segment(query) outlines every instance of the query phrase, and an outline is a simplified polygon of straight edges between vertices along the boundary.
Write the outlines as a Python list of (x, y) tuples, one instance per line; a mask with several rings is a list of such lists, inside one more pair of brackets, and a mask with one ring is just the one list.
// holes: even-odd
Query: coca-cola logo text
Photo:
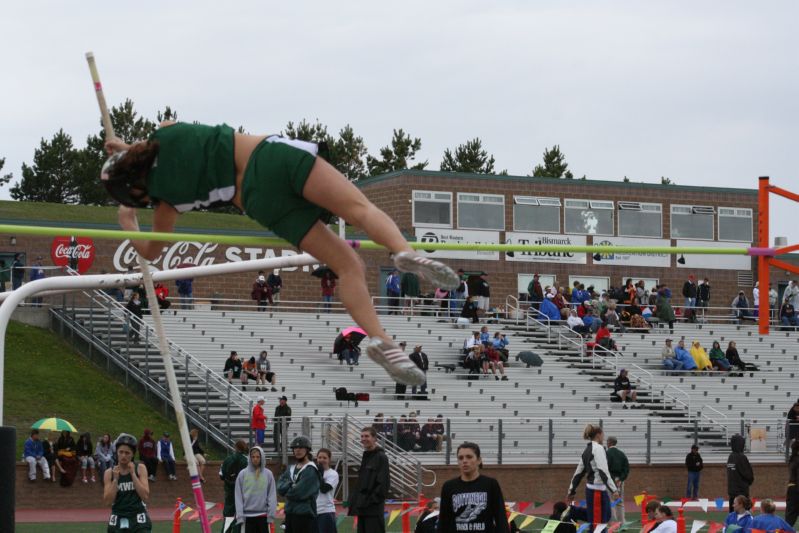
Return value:
[(68, 267), (81, 273), (85, 273), (92, 265), (94, 261), (96, 253), (96, 249), (92, 239), (84, 237), (67, 236), (69, 237), (58, 237), (54, 238), (51, 248), (51, 259), (55, 265)]

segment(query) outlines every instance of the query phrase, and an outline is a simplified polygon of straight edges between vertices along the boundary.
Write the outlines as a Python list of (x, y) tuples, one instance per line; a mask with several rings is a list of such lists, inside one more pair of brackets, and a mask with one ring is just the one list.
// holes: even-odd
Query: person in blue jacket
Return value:
[(675, 349), (675, 359), (683, 363), (682, 370), (696, 370), (697, 366), (694, 360), (689, 351), (685, 349), (684, 342), (683, 340), (680, 340), (677, 347)]
[(761, 501), (760, 508), (763, 513), (753, 518), (751, 525), (751, 530), (757, 529), (772, 533), (779, 530), (785, 533), (796, 533), (796, 530), (784, 520), (775, 514), (776, 510), (776, 506), (772, 499), (765, 499)]
[(548, 318), (553, 321), (561, 321), (561, 315), (560, 311), (557, 307), (552, 301), (554, 295), (548, 292), (542, 303), (541, 301), (539, 312), (539, 317), (542, 315)]
[(752, 524), (753, 518), (749, 510), (752, 504), (750, 499), (746, 496), (741, 495), (734, 497), (733, 507), (733, 511), (729, 513), (725, 521), (724, 533), (733, 533), (732, 531), (728, 531), (727, 527), (733, 525), (741, 528), (740, 533), (749, 533)]

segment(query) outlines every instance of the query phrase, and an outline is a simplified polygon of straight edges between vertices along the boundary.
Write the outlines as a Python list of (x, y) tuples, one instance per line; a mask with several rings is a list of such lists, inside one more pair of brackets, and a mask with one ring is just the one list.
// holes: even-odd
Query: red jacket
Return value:
[(262, 406), (256, 403), (253, 409), (252, 416), (251, 425), (251, 429), (257, 429), (266, 430), (266, 417), (263, 410)]
[(336, 283), (335, 278), (331, 277), (324, 277), (321, 279), (322, 295), (325, 296), (333, 296), (335, 287), (336, 287)]

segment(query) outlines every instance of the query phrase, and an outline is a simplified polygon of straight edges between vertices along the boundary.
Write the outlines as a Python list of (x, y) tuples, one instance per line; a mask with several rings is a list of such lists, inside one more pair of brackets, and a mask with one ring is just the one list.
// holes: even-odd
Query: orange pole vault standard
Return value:
[[(759, 312), (758, 318), (759, 328), (759, 333), (764, 335), (769, 333), (769, 322), (771, 314), (769, 303), (769, 281), (770, 277), (769, 256), (759, 254), (757, 258), (758, 266), (759, 298), (758, 306)], [(769, 249), (769, 177), (759, 177), (758, 212), (758, 237), (757, 246), (762, 250)]]

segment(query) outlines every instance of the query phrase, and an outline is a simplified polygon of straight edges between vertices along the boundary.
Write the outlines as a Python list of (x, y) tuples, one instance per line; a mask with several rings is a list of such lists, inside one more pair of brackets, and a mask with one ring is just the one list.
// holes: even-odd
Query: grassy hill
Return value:
[(127, 432), (139, 438), (146, 427), (160, 435), (163, 431), (171, 432), (176, 458), (183, 458), (176, 424), (78, 354), (52, 332), (12, 321), (9, 326), (6, 341), (5, 365), (4, 424), (17, 427), (17, 457), (21, 458), (23, 443), (28, 436), (31, 424), (41, 418), (55, 416), (68, 420), (81, 432), (91, 432), (93, 444), (104, 433), (110, 433), (113, 438), (121, 432)]

